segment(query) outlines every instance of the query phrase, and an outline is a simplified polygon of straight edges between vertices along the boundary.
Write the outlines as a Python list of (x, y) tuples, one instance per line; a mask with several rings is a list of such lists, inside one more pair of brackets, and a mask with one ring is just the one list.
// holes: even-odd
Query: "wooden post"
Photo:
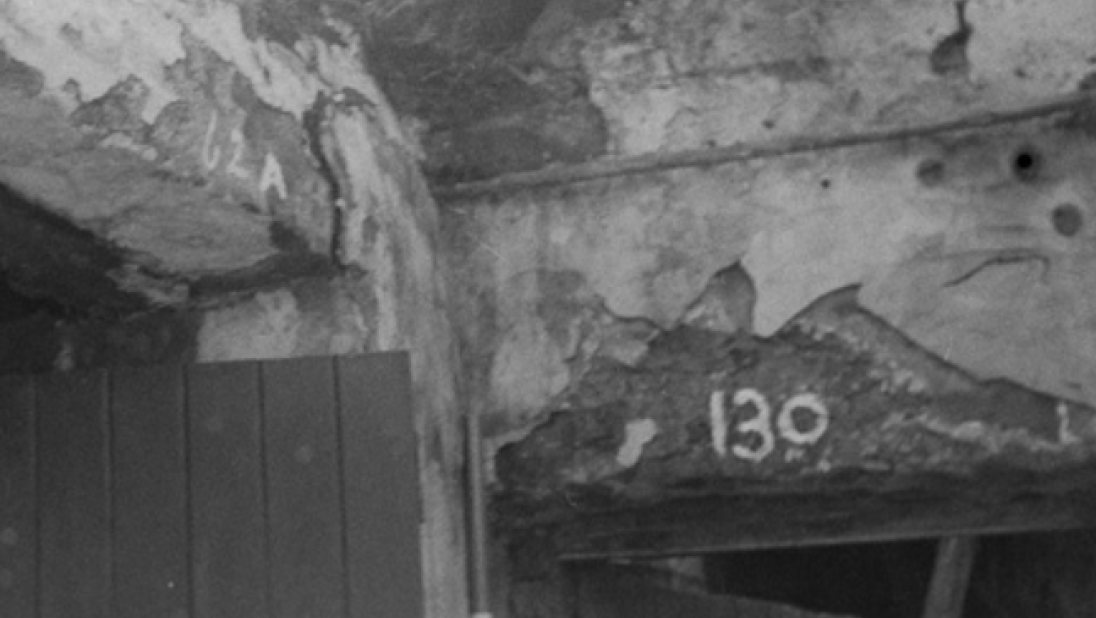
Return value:
[(967, 589), (975, 555), (977, 536), (953, 536), (943, 538), (939, 541), (933, 574), (924, 609), (923, 618), (961, 618)]

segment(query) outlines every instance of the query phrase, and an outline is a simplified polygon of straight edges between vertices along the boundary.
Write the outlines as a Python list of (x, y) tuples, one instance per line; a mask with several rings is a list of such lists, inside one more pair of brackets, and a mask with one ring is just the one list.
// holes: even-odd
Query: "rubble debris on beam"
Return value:
[[(573, 523), (566, 546), (590, 550), (590, 539), (576, 538), (576, 529), (605, 535), (658, 521), (673, 527), (673, 520), (739, 527), (736, 542), (748, 544), (755, 533), (777, 542), (794, 538), (794, 533), (765, 531), (776, 513), (794, 518), (786, 524), (825, 539), (825, 528), (863, 508), (864, 517), (911, 521), (936, 509), (936, 524), (1020, 528), (1026, 512), (1053, 519), (1052, 526), (1075, 526), (1083, 514), (1046, 512), (1028, 498), (1073, 493), (1095, 476), (1088, 469), (1096, 452), (1096, 411), (1084, 405), (1039, 394), (1005, 381), (980, 382), (915, 347), (896, 331), (856, 307), (847, 292), (823, 300), (770, 339), (678, 328), (655, 339), (645, 360), (634, 368), (606, 362), (590, 371), (560, 408), (549, 414), (522, 439), (500, 448), (496, 456), (495, 514), (506, 528)], [(993, 523), (959, 511), (972, 502), (996, 505), (999, 521)], [(867, 535), (902, 535), (901, 527), (880, 520), (867, 525)], [(1016, 511), (1001, 506), (1018, 500), (1027, 505)], [(704, 545), (703, 534), (688, 542), (694, 550)], [(906, 498), (879, 509), (888, 495)], [(653, 545), (668, 551), (669, 540)], [(760, 501), (770, 507), (747, 508)]]

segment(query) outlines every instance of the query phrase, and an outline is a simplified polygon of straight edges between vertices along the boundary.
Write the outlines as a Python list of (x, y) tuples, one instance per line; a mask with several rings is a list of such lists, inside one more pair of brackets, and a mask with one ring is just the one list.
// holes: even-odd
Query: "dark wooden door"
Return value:
[(351, 357), (140, 368), (22, 377), (0, 377), (0, 616), (7, 618), (413, 618), (423, 614), (417, 448), (407, 355), (393, 353)]

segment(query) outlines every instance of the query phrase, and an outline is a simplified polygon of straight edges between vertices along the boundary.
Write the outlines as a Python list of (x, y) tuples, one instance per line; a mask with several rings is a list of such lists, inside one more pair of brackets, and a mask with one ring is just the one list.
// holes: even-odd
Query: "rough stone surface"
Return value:
[(652, 329), (671, 326), (683, 315), (715, 274), (736, 261), (747, 230), (734, 214), (750, 218), (746, 205), (726, 204), (724, 198), (739, 191), (735, 183), (745, 175), (736, 170), (709, 177), (685, 171), (679, 178), (619, 183), (480, 205), (453, 205), (445, 211), (451, 259), (464, 265), (456, 306), (457, 322), (466, 334), (466, 365), (486, 412), (497, 415), (495, 421), (513, 426), (535, 414), (582, 369), (569, 361), (582, 361), (602, 346), (641, 345)]
[[(1090, 51), (1096, 8), (1084, 0), (1057, 0), (1051, 4), (1025, 1), (969, 0), (960, 18), (953, 1), (908, 2), (889, 0), (856, 6), (837, 2), (680, 0), (630, 3), (621, 15), (576, 28), (542, 46), (542, 57), (579, 64), (589, 79), (590, 97), (602, 111), (609, 126), (611, 150), (624, 154), (696, 147), (787, 135), (843, 132), (871, 126), (893, 126), (920, 122), (979, 106), (1021, 103), (1075, 89), (1093, 69)], [(547, 9), (533, 31), (558, 17)], [(559, 0), (551, 5), (574, 4)]]
[[(455, 201), (445, 210), (446, 254), (458, 265), (455, 310), (471, 407), (483, 413), (500, 454), (492, 462), (504, 500), (496, 514), (517, 519), (609, 512), (590, 536), (640, 527), (648, 505), (680, 495), (740, 494), (747, 490), (821, 493), (828, 488), (874, 491), (941, 480), (1027, 490), (1091, 457), (1092, 414), (1089, 288), (1092, 146), (1089, 119), (1075, 118), (694, 170), (660, 173)], [(1019, 108), (1092, 86), (1096, 5), (1082, 0), (881, 1), (872, 3), (691, 0), (625, 3), (549, 0), (512, 46), (486, 57), (471, 83), (483, 103), (464, 117), (442, 108), (403, 108), (419, 120), (427, 154), (442, 153), (435, 180), (446, 182), (533, 166), (544, 142), (527, 127), (540, 117), (535, 106), (494, 107), (493, 94), (568, 93), (600, 116), (604, 143), (590, 154), (633, 155), (914, 126), (986, 110)], [(804, 329), (807, 307), (841, 289), (858, 299), (857, 317)], [(550, 590), (543, 605), (518, 606), (537, 586), (517, 568), (511, 609), (519, 615), (565, 614)], [(759, 429), (738, 433), (763, 399), (772, 405), (772, 445)], [(726, 427), (716, 430), (710, 396), (723, 391)], [(739, 512), (702, 506), (695, 513), (707, 523)], [(832, 421), (815, 437), (820, 405)]]
[[(246, 26), (241, 7), (227, 2), (195, 4), (168, 0), (152, 3), (103, 1), (65, 2), (44, 11), (34, 2), (8, 3), (0, 14), (0, 35), (6, 49), (0, 77), (4, 132), (0, 183), (79, 228), (93, 232), (131, 266), (106, 272), (122, 291), (142, 295), (152, 304), (181, 304), (190, 300), (190, 282), (239, 274), (236, 284), (249, 278), (268, 284), (289, 261), (316, 262), (314, 255), (330, 259), (337, 216), (332, 183), (314, 149), (319, 136), (310, 134), (308, 115), (321, 111), (329, 97), (356, 96), (372, 102), (387, 139), (402, 140), (393, 115), (358, 59), (357, 37), (330, 18), (324, 37), (303, 31), (289, 48)], [(346, 35), (334, 43), (327, 40), (334, 31)], [(72, 302), (85, 303), (93, 300), (79, 295)]]
[[(861, 303), (941, 357), (983, 378), (1007, 378), (1055, 396), (1093, 403), (1096, 399), (1087, 389), (1095, 355), (1089, 349), (1086, 272), (1092, 270), (1090, 224), (1096, 192), (1086, 171), (1093, 147), (1085, 119), (1073, 119), (790, 157), (707, 170), (687, 170), (527, 193), (508, 198), (451, 204), (446, 212), (450, 254), (463, 265), (459, 318), (479, 405), (507, 431), (536, 415), (599, 355), (619, 356), (621, 324), (629, 324), (627, 342), (637, 355), (654, 331), (688, 323), (729, 332), (739, 329), (769, 337), (815, 300), (835, 290), (859, 285)], [(1078, 226), (1067, 234), (1059, 230), (1062, 205), (1070, 208)], [(1016, 170), (1024, 156), (1030, 156), (1039, 170)]]
[(825, 474), (852, 479), (854, 471), (877, 477), (882, 484), (903, 482), (902, 476), (930, 472), (963, 477), (995, 465), (1036, 471), (1074, 464), (1092, 457), (1096, 418), (1093, 409), (1034, 394), (1004, 382), (949, 381), (947, 367), (908, 346), (899, 346), (883, 325), (854, 312), (862, 332), (854, 335), (840, 325), (820, 328), (809, 318), (765, 341), (685, 329), (660, 336), (647, 359), (635, 369), (606, 363), (589, 372), (561, 408), (526, 438), (500, 450), (499, 483), (507, 490), (542, 496), (599, 484), (610, 485), (621, 501), (669, 493), (673, 487), (688, 487), (697, 493), (746, 491), (772, 484), (809, 483)]
[(820, 302), (784, 331), (768, 339), (683, 328), (658, 336), (645, 360), (635, 368), (608, 361), (597, 364), (555, 410), (524, 437), (500, 448), (496, 460), (499, 526), (543, 525), (595, 512), (598, 516), (686, 501), (785, 495), (819, 495), (957, 492), (965, 503), (1008, 501), (1008, 496), (1050, 494), (1086, 486), (1075, 473), (1092, 464), (1096, 434), (1096, 409), (1033, 393), (1004, 381), (981, 382), (958, 374), (858, 308), (848, 293)]
[[(402, 4), (377, 32), (377, 48), (384, 50), (378, 70), (402, 114), (420, 131), (428, 158), (427, 170), (438, 182), (453, 182), (609, 153), (625, 155), (721, 145), (808, 133), (837, 134), (853, 130), (903, 126), (975, 109), (1023, 104), (1073, 90), (1092, 81), (1091, 34), (1096, 12), (1086, 0), (1056, 0), (1052, 2), (981, 0), (882, 1), (856, 7), (841, 2), (676, 0), (647, 2), (550, 0), (470, 0), (445, 4), (424, 0)], [(586, 130), (591, 139), (574, 142), (566, 135)]]
[(376, 349), (367, 309), (354, 294), (355, 281), (304, 281), (294, 286), (258, 293), (251, 299), (207, 312), (202, 316), (200, 329), (197, 334), (197, 360), (204, 362), (246, 359), (285, 358), (359, 353)]
[[(424, 170), (433, 181), (452, 182), (478, 179), (509, 172), (535, 169), (557, 163), (583, 161), (606, 153), (608, 135), (602, 114), (588, 96), (589, 81), (577, 65), (559, 66), (541, 60), (538, 44), (554, 42), (574, 28), (618, 14), (625, 4), (619, 0), (594, 0), (556, 3), (543, 0), (461, 0), (455, 1), (419, 0), (415, 2), (395, 2), (391, 11), (375, 11), (371, 52), (376, 72), (405, 122), (419, 136), (425, 156)], [(539, 24), (549, 14), (557, 16), (548, 27)]]

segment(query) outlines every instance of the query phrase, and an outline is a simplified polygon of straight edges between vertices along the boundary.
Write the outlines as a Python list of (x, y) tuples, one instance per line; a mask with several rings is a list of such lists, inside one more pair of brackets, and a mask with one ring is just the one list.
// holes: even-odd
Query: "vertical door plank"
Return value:
[(0, 377), (0, 616), (23, 616), (32, 617), (36, 615), (37, 530), (35, 519), (35, 424), (33, 383), (30, 378)]
[(120, 370), (114, 374), (112, 387), (113, 449), (113, 496), (114, 618), (176, 618), (187, 615), (189, 599), (187, 536), (187, 497), (183, 384), (181, 367), (157, 367)]
[(340, 358), (337, 362), (343, 453), (344, 490), (347, 532), (347, 567), (351, 617), (419, 618), (423, 612), (421, 560), (419, 528), (421, 518), (417, 461), (417, 440), (411, 396), (411, 385), (407, 354), (392, 353)]
[(266, 362), (262, 368), (268, 493), (268, 506), (271, 577), (271, 616), (275, 618), (345, 617), (339, 459), (333, 361), (329, 358)]
[(193, 608), (195, 618), (265, 618), (267, 610), (267, 558), (266, 553), (259, 378), (259, 366), (253, 362), (193, 366), (188, 370), (187, 393), (189, 419), (192, 538)]
[(38, 466), (41, 552), (40, 580), (41, 618), (108, 618), (111, 577), (110, 569), (109, 424), (107, 404), (107, 381), (105, 372), (82, 372), (70, 374), (52, 374), (39, 379), (37, 388), (39, 457)]

